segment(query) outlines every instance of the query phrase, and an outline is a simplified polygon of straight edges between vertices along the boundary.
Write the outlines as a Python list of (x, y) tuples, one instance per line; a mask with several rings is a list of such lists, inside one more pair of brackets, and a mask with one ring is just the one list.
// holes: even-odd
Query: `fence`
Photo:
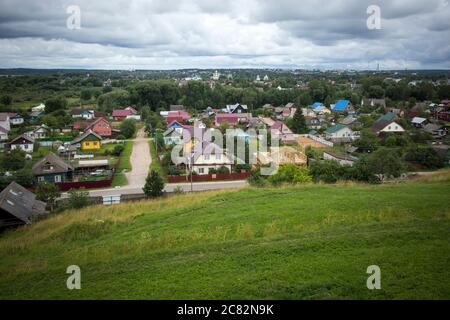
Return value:
[[(250, 174), (250, 173), (246, 172), (242, 172), (240, 173), (218, 174), (196, 175), (192, 175), (192, 181), (195, 182), (221, 181), (226, 180), (244, 180), (248, 178)], [(168, 183), (190, 182), (190, 176), (186, 175), (182, 176), (167, 176)]]
[(332, 147), (334, 146), (333, 142), (331, 142), (321, 138), (314, 135), (306, 134), (305, 137), (309, 138), (317, 142), (321, 143), (330, 147)]
[(56, 183), (56, 184), (60, 190), (61, 191), (67, 191), (71, 189), (76, 189), (81, 188), (83, 187), (87, 189), (100, 188), (106, 188), (110, 187), (112, 183), (112, 179), (104, 179), (106, 180), (88, 181), (72, 182), (68, 182)]

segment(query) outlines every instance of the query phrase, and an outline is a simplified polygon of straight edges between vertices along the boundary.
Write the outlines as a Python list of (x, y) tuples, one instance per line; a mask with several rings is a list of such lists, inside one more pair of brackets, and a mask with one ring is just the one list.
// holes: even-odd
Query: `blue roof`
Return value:
[(323, 105), (323, 103), (319, 102), (314, 102), (312, 105), (313, 109), (314, 109)]
[(350, 101), (348, 100), (338, 100), (335, 105), (333, 110), (336, 111), (345, 111), (345, 110), (350, 103)]

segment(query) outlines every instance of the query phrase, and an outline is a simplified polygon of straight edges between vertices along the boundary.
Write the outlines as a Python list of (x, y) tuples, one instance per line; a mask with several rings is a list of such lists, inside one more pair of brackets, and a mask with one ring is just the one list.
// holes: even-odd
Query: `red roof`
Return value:
[(132, 111), (127, 109), (115, 109), (114, 111), (113, 109), (112, 116), (115, 117), (126, 117), (132, 114)]
[(228, 114), (222, 113), (224, 114), (216, 114), (215, 118), (215, 122), (218, 123), (225, 121), (229, 123), (233, 123), (234, 124), (238, 123), (239, 115), (239, 114)]
[(181, 118), (184, 120), (186, 120), (190, 119), (190, 116), (188, 112), (184, 111), (169, 111), (167, 117), (168, 118), (176, 118), (180, 117)]

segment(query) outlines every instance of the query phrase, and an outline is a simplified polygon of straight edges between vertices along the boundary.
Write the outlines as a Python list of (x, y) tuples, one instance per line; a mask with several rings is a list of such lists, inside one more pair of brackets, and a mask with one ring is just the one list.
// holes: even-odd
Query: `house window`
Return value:
[(43, 176), (39, 176), (37, 180), (39, 181), (37, 182), (41, 182), (45, 181), (45, 178)]
[(61, 182), (61, 176), (59, 175), (55, 175), (54, 179), (55, 181), (55, 183)]
[(221, 154), (216, 154), (215, 156), (216, 160), (221, 160)]
[(90, 146), (90, 142), (85, 142), (87, 148), (88, 147)]
[(24, 149), (28, 149), (29, 145), (28, 147), (28, 144), (25, 144), (24, 147)]
[(391, 126), (389, 126), (388, 129), (391, 130)]
[(203, 174), (204, 172), (204, 168), (199, 168), (198, 170), (199, 174)]
[(205, 154), (204, 156), (204, 160), (207, 161), (209, 160), (209, 154)]

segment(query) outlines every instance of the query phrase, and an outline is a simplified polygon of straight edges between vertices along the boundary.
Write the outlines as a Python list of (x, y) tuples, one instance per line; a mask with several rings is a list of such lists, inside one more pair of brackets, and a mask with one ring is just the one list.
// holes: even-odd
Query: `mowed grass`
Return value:
[[(76, 211), (68, 211), (31, 226), (27, 226), (0, 236), (0, 299), (29, 299), (33, 298), (104, 299), (108, 298), (133, 299), (334, 299), (450, 299), (450, 211), (449, 206), (450, 182), (448, 173), (422, 181), (376, 186), (351, 184), (333, 185), (311, 185), (270, 189), (248, 188), (236, 191), (219, 191), (180, 195), (158, 200), (133, 202), (110, 207), (96, 206)], [(81, 267), (81, 290), (67, 290), (66, 285), (66, 267), (74, 264)], [(370, 264), (381, 267), (381, 290), (368, 290), (366, 269)]]
[(164, 178), (166, 175), (162, 166), (157, 156), (156, 148), (155, 143), (153, 139), (151, 139), (147, 142), (149, 143), (149, 148), (151, 156), (151, 159), (150, 170), (154, 170), (161, 174)]

